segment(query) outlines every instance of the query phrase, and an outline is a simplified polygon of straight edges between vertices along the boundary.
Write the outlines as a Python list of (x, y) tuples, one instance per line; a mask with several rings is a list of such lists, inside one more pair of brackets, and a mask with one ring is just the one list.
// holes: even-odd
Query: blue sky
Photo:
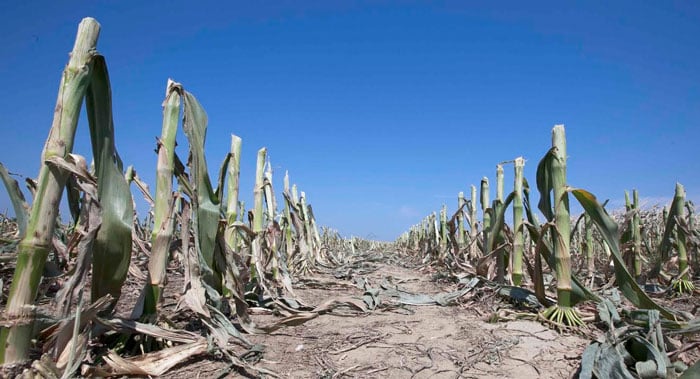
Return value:
[[(50, 126), (61, 72), (71, 49), (79, 21), (86, 16), (94, 17), (103, 25), (98, 47), (107, 60), (112, 84), (117, 147), (125, 163), (132, 164), (149, 184), (155, 185), (155, 137), (160, 134), (163, 96), (168, 77), (180, 82), (204, 105), (209, 117), (207, 157), (214, 176), (229, 147), (231, 132), (243, 137), (241, 190), (244, 201), (251, 204), (256, 149), (266, 145), (275, 173), (275, 184), (280, 190), (285, 169), (309, 198), (319, 223), (336, 228), (343, 234), (391, 240), (445, 202), (454, 211), (457, 194), (487, 175), (495, 187), (495, 164), (522, 156), (527, 159), (525, 175), (533, 182), (536, 164), (549, 148), (551, 127), (561, 122), (567, 126), (570, 185), (587, 189), (619, 206), (625, 189), (637, 188), (642, 198), (654, 203), (672, 197), (676, 180), (684, 184), (690, 198), (700, 199), (700, 182), (697, 165), (700, 132), (700, 5), (695, 2), (652, 1), (602, 2), (503, 2), (496, 6), (462, 2), (375, 1), (163, 2), (122, 1), (22, 2), (11, 0), (0, 4), (0, 111), (2, 115), (0, 160), (10, 171), (33, 177), (38, 172), (41, 150)], [(87, 125), (83, 123), (78, 130), (76, 152), (90, 155)], [(6, 193), (0, 190), (0, 212), (11, 208)], [(506, 191), (512, 189), (512, 166), (506, 166)], [(186, 158), (186, 141), (181, 136), (179, 154)]]

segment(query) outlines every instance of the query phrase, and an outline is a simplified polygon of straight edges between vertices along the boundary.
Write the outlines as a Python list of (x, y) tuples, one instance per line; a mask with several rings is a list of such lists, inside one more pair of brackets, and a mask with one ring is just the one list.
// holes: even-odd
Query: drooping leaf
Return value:
[(628, 369), (620, 349), (624, 350), (620, 345), (614, 346), (608, 342), (601, 344), (597, 357), (593, 372), (598, 379), (635, 379), (635, 377)]
[(200, 340), (201, 336), (197, 333), (192, 332), (185, 330), (177, 330), (165, 329), (156, 325), (143, 323), (132, 320), (115, 317), (110, 318), (97, 318), (96, 322), (107, 329), (123, 333), (137, 333), (174, 342), (185, 343), (191, 343)]
[(677, 315), (672, 311), (665, 308), (659, 305), (655, 302), (641, 289), (627, 269), (622, 258), (619, 245), (618, 232), (618, 226), (596, 199), (594, 195), (582, 189), (570, 189), (571, 193), (573, 194), (590, 217), (593, 222), (597, 227), (603, 238), (610, 248), (614, 262), (615, 275), (617, 284), (627, 299), (639, 308), (646, 309), (658, 309), (666, 318), (675, 319)]
[(230, 152), (226, 154), (226, 155), (220, 167), (216, 189), (214, 191), (214, 197), (223, 207), (223, 192), (224, 188), (230, 161), (233, 157), (233, 154)]
[[(625, 344), (626, 348), (637, 361), (636, 368), (641, 377), (666, 377), (667, 361), (667, 357), (648, 341), (640, 336), (632, 336)], [(642, 362), (649, 362), (653, 364), (645, 364)], [(640, 372), (643, 367), (645, 372)]]
[(659, 265), (667, 258), (669, 253), (673, 246), (672, 238), (674, 229), (678, 215), (677, 211), (678, 207), (677, 204), (680, 199), (674, 196), (672, 203), (668, 210), (669, 211), (664, 229), (663, 236), (660, 244), (658, 248), (658, 254), (660, 261), (655, 264)]
[(192, 178), (190, 178), (193, 191), (192, 205), (193, 209), (193, 220), (196, 233), (197, 245), (204, 263), (208, 266), (202, 270), (204, 279), (210, 286), (219, 291), (221, 290), (221, 276), (214, 267), (214, 258), (220, 213), (220, 201), (213, 190), (208, 172), (204, 149), (208, 118), (201, 105), (191, 93), (184, 91), (184, 110), (183, 129), (189, 141), (190, 153), (189, 164)]
[(98, 184), (98, 197), (102, 210), (102, 224), (95, 240), (93, 255), (92, 299), (95, 300), (109, 294), (118, 299), (129, 268), (132, 247), (133, 203), (130, 189), (123, 173), (122, 163), (115, 146), (110, 82), (104, 57), (96, 56), (94, 64), (94, 73), (86, 95), (86, 105)]
[[(527, 229), (531, 239), (537, 243), (539, 248), (539, 252), (543, 255), (547, 264), (554, 271), (554, 263), (551, 242), (541, 234), (542, 227), (540, 225), (537, 218), (532, 209), (529, 197), (529, 186), (524, 178), (523, 200), (525, 212), (528, 222)], [(581, 301), (590, 300), (599, 301), (600, 298), (581, 283), (579, 279), (572, 273), (572, 280), (571, 301), (574, 305)]]
[(488, 240), (487, 244), (489, 252), (493, 251), (496, 247), (496, 243), (498, 240), (499, 233), (503, 228), (505, 220), (505, 214), (508, 207), (515, 197), (515, 193), (513, 192), (508, 195), (505, 201), (505, 203), (501, 204), (496, 199), (495, 206), (491, 209), (495, 209), (494, 210), (491, 222), (491, 229), (488, 234)]
[(538, 164), (536, 175), (536, 181), (538, 190), (541, 196), (538, 205), (538, 207), (548, 221), (554, 220), (554, 214), (551, 194), (553, 191), (553, 184), (551, 180), (552, 176), (550, 170), (552, 166), (552, 162), (556, 157), (554, 150), (556, 148), (551, 148)]
[(600, 346), (600, 342), (593, 342), (587, 346), (582, 355), (579, 374), (579, 379), (592, 379), (595, 362), (598, 352)]

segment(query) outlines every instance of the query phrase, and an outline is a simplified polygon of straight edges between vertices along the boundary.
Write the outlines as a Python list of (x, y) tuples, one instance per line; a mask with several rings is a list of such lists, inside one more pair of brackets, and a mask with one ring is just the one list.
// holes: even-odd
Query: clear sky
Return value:
[[(624, 190), (637, 188), (647, 203), (672, 198), (676, 180), (684, 184), (691, 199), (700, 199), (699, 151), (700, 127), (700, 3), (691, 1), (539, 2), (498, 2), (499, 6), (462, 1), (263, 1), (74, 1), (7, 1), (0, 3), (0, 115), (0, 160), (10, 171), (33, 177), (38, 173), (41, 150), (50, 126), (60, 75), (72, 46), (79, 21), (89, 15), (103, 25), (98, 47), (107, 60), (112, 84), (117, 147), (126, 165), (131, 163), (150, 185), (155, 186), (155, 137), (160, 135), (163, 99), (167, 78), (174, 78), (201, 101), (209, 116), (207, 155), (213, 177), (229, 148), (231, 132), (243, 137), (241, 192), (246, 204), (251, 205), (256, 150), (266, 145), (273, 166), (276, 187), (281, 190), (284, 171), (305, 191), (320, 223), (351, 235), (391, 240), (445, 202), (453, 212), (457, 194), (487, 175), (495, 183), (495, 164), (521, 156), (527, 159), (525, 174), (533, 185), (536, 164), (549, 148), (551, 127), (561, 122), (567, 127), (570, 182), (620, 206)], [(79, 126), (76, 152), (90, 155), (87, 124)], [(12, 209), (4, 189), (0, 193), (0, 212)], [(506, 192), (512, 189), (512, 166), (506, 166)], [(181, 136), (179, 154), (186, 159), (186, 142)]]

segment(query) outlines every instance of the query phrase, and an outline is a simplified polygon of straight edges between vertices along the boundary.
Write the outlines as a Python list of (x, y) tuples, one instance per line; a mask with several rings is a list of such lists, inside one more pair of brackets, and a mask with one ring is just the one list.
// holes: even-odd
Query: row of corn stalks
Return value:
[[(159, 375), (190, 356), (210, 351), (213, 344), (239, 368), (265, 373), (263, 369), (254, 368), (233, 348), (242, 346), (254, 352), (255, 348), (241, 333), (268, 333), (284, 325), (300, 323), (328, 310), (308, 306), (295, 296), (291, 278), (343, 261), (341, 251), (353, 249), (354, 242), (343, 240), (337, 232), (318, 227), (306, 194), (291, 183), (286, 174), (281, 198), (275, 194), (271, 167), (265, 147), (258, 151), (252, 207), (248, 212), (239, 197), (241, 139), (232, 134), (230, 153), (224, 158), (215, 187), (210, 179), (204, 149), (208, 117), (197, 99), (180, 84), (169, 79), (163, 104), (162, 132), (157, 144), (155, 196), (131, 166), (125, 170), (114, 140), (110, 84), (105, 58), (96, 51), (100, 25), (89, 17), (80, 23), (75, 44), (61, 79), (53, 123), (41, 157), (42, 163), (37, 181), (28, 180), (33, 203), (28, 205), (17, 182), (1, 164), (0, 174), (13, 202), (16, 218), (11, 223), (2, 218), (2, 246), (12, 248), (5, 256), (16, 260), (0, 333), (0, 363), (9, 364), (34, 360), (31, 373), (48, 377), (70, 377), (80, 370), (85, 375)], [(187, 312), (202, 322), (209, 332), (205, 336), (173, 328), (172, 311), (165, 312), (168, 280), (178, 270), (186, 278), (174, 312)], [(90, 168), (85, 158), (71, 152), (83, 101), (86, 107), (94, 161)], [(272, 325), (258, 325), (251, 319), (247, 307), (274, 303), (284, 317)], [(152, 207), (143, 221), (137, 217), (130, 187), (137, 187)], [(189, 158), (185, 164), (175, 152), (175, 137), (180, 126), (187, 138)], [(59, 224), (59, 206), (65, 190), (73, 222), (67, 226)], [(103, 365), (84, 365), (96, 358), (87, 346), (98, 339), (110, 349), (95, 360)], [(123, 299), (127, 278), (136, 279), (138, 300)], [(128, 360), (120, 357), (131, 349), (146, 353)], [(59, 289), (45, 289), (49, 276)], [(56, 292), (48, 304), (45, 296), (50, 291)]]
[[(472, 186), (469, 200), (461, 191), (457, 197), (457, 211), (450, 215), (444, 205), (439, 214), (433, 213), (399, 237), (395, 243), (403, 254), (411, 254), (426, 264), (441, 266), (457, 272), (468, 272), (508, 287), (531, 288), (541, 307), (540, 318), (560, 328), (585, 327), (577, 306), (588, 300), (597, 303), (602, 318), (609, 321), (611, 312), (617, 315), (615, 307), (598, 291), (612, 280), (629, 302), (638, 309), (650, 312), (636, 314), (636, 321), (648, 325), (647, 333), (655, 328), (649, 320), (662, 318), (664, 326), (691, 334), (700, 332), (700, 320), (688, 312), (671, 309), (652, 299), (648, 292), (668, 286), (668, 293), (680, 294), (691, 299), (698, 297), (691, 273), (700, 274), (698, 255), (700, 231), (692, 202), (686, 200), (684, 186), (677, 184), (671, 206), (662, 209), (642, 209), (637, 190), (625, 194), (626, 209), (611, 216), (593, 194), (568, 184), (565, 130), (563, 124), (553, 127), (551, 147), (538, 164), (535, 183), (541, 199), (534, 209), (529, 184), (523, 175), (524, 161), (522, 157), (496, 165), (496, 197), (491, 203), (488, 177), (482, 178), (478, 199), (476, 186)], [(600, 352), (611, 346), (621, 353), (620, 341), (625, 342), (635, 338), (612, 334), (610, 345), (597, 345), (583, 366), (591, 372), (618, 360)], [(511, 163), (514, 170), (513, 190), (508, 195), (504, 193), (504, 167)], [(667, 359), (657, 359), (649, 375), (664, 371), (663, 377), (675, 377), (660, 368), (671, 364)], [(580, 216), (574, 218), (570, 211), (569, 202), (572, 195), (584, 211)], [(663, 337), (651, 348), (644, 347), (644, 352), (667, 352)], [(548, 295), (545, 286), (556, 281), (556, 300)], [(538, 216), (545, 216), (541, 223)]]
[[(655, 281), (670, 285), (678, 293), (693, 293), (692, 272), (699, 273), (697, 220), (692, 202), (686, 200), (684, 186), (677, 184), (672, 204), (661, 211), (656, 208), (645, 210), (641, 208), (637, 191), (625, 193), (626, 211), (611, 216), (591, 193), (568, 185), (566, 178), (566, 145), (564, 125), (556, 125), (552, 132), (552, 146), (539, 163), (537, 170), (537, 188), (540, 194), (538, 209), (546, 219), (541, 223), (530, 199), (530, 187), (523, 175), (524, 159), (520, 157), (496, 166), (496, 199), (490, 202), (489, 178), (482, 178), (478, 200), (476, 187), (471, 185), (471, 195), (468, 200), (461, 191), (457, 197), (457, 211), (450, 215), (444, 205), (439, 214), (433, 213), (399, 237), (396, 242), (400, 250), (421, 256), (424, 262), (434, 262), (456, 268), (474, 268), (477, 273), (501, 283), (507, 283), (517, 286), (528, 284), (533, 286), (544, 301), (541, 257), (555, 275), (557, 286), (557, 303), (546, 312), (546, 316), (573, 326), (581, 324), (574, 307), (581, 300), (596, 298), (576, 275), (594, 276), (599, 272), (611, 272), (624, 294), (639, 308), (659, 308), (667, 317), (676, 318), (676, 314), (659, 306), (649, 298), (640, 286)], [(504, 192), (503, 166), (511, 162), (514, 168), (514, 183), (512, 192), (506, 196)], [(580, 217), (574, 218), (568, 209), (571, 194), (578, 201), (584, 211)], [(506, 220), (508, 208), (513, 219), (510, 225)], [(479, 209), (482, 217), (478, 219)]]

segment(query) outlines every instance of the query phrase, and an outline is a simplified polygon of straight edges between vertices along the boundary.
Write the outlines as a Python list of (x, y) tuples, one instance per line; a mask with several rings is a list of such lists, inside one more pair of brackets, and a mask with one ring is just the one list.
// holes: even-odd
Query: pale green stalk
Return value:
[(299, 203), (301, 208), (301, 212), (304, 219), (304, 232), (307, 244), (309, 247), (309, 251), (307, 251), (307, 258), (306, 263), (308, 267), (312, 267), (316, 265), (316, 255), (317, 247), (315, 246), (310, 217), (306, 201), (306, 195), (304, 191), (301, 191), (300, 195)]
[[(495, 214), (498, 214), (503, 206), (504, 178), (504, 171), (502, 165), (498, 163), (496, 173), (496, 199), (492, 207)], [(496, 282), (500, 283), (504, 283), (505, 275), (505, 256), (506, 252), (504, 249), (496, 253), (497, 267), (497, 271)], [(491, 238), (495, 238), (501, 232), (498, 230), (493, 230)]]
[(489, 195), (489, 182), (487, 177), (483, 177), (481, 181), (481, 187), (480, 196), (483, 221), (482, 222), (483, 248), (483, 255), (489, 254), (487, 243), (489, 230), (491, 226), (491, 216), (486, 211), (489, 207), (490, 196)]
[(684, 208), (686, 195), (684, 186), (679, 183), (676, 183), (675, 194), (675, 199), (674, 203), (676, 208), (675, 211), (676, 216), (679, 222), (676, 222), (675, 231), (677, 244), (679, 272), (684, 274), (680, 276), (679, 281), (690, 283), (692, 289), (692, 282), (690, 282), (690, 277), (688, 268), (687, 251), (686, 243), (687, 239), (686, 234), (679, 225), (680, 220), (682, 220), (686, 210)]
[(440, 239), (438, 219), (437, 215), (434, 211), (431, 215), (431, 237), (435, 243), (435, 247), (440, 245)]
[(551, 179), (553, 187), (554, 203), (555, 215), (554, 246), (555, 271), (557, 279), (557, 300), (560, 307), (567, 308), (571, 307), (571, 268), (570, 243), (570, 218), (568, 194), (566, 188), (566, 143), (564, 125), (557, 125), (553, 128), (552, 135), (552, 145), (554, 148), (554, 157), (551, 169)]
[[(634, 210), (629, 194), (627, 190), (624, 191), (625, 205), (626, 213), (629, 218), (629, 225), (630, 231), (632, 231), (633, 225), (633, 220), (634, 218), (630, 216)], [(625, 264), (629, 272), (633, 272), (634, 267), (635, 253), (633, 245), (631, 253), (624, 256), (625, 260)]]
[(309, 204), (308, 207), (308, 211), (313, 234), (315, 240), (319, 249), (319, 251), (322, 244), (322, 243), (320, 235), (315, 218), (311, 204)]
[(504, 199), (504, 170), (502, 164), (498, 164), (497, 166), (496, 179), (497, 184), (496, 199), (502, 203)]
[(587, 269), (589, 274), (593, 274), (595, 271), (595, 258), (593, 246), (593, 237), (592, 233), (593, 227), (591, 219), (588, 213), (584, 213), (585, 240), (585, 251), (587, 263)]
[[(286, 243), (286, 252), (287, 260), (288, 264), (291, 264), (291, 260), (292, 254), (294, 250), (294, 244), (292, 230), (291, 212), (287, 200), (284, 203), (284, 212), (285, 222), (283, 226)], [(284, 178), (284, 193), (288, 194), (290, 190), (290, 183), (288, 171), (286, 171)]]
[[(691, 233), (696, 233), (696, 224), (695, 226), (696, 218), (695, 209), (694, 205), (691, 201), (687, 201), (686, 205), (688, 212), (688, 228)], [(698, 261), (698, 253), (697, 244), (695, 244), (696, 248), (691, 249), (693, 256), (692, 263), (693, 269), (696, 274), (700, 273), (700, 261)]]
[[(572, 281), (570, 247), (571, 232), (568, 191), (566, 180), (566, 160), (567, 162), (565, 131), (563, 125), (555, 125), (552, 131), (552, 147), (538, 168), (538, 188), (543, 196), (540, 201), (541, 209), (555, 223), (552, 231), (554, 267), (557, 284), (557, 304), (548, 308), (543, 312), (543, 316), (558, 325), (579, 326), (584, 324), (575, 308), (573, 308), (575, 300), (572, 296)], [(599, 211), (587, 197), (591, 194), (586, 193), (585, 200), (590, 201), (586, 205), (591, 205), (595, 211)], [(553, 193), (553, 204), (549, 202)], [(552, 214), (552, 205), (555, 210)]]
[(68, 176), (66, 171), (51, 168), (44, 162), (51, 157), (67, 158), (72, 151), (81, 106), (91, 79), (94, 58), (97, 54), (96, 47), (100, 26), (93, 18), (86, 18), (80, 23), (74, 47), (62, 76), (51, 129), (42, 154), (42, 162), (26, 234), (19, 244), (17, 261), (4, 315), (17, 323), (8, 328), (4, 327), (0, 333), (0, 364), (13, 363), (27, 359), (32, 337), (33, 321), (33, 309), (31, 305), (36, 297), (44, 266), (50, 249), (61, 198)]
[(638, 192), (635, 188), (633, 191), (633, 206), (634, 212), (632, 220), (632, 233), (634, 257), (634, 276), (636, 280), (639, 280), (642, 274), (642, 268), (641, 229), (641, 225), (639, 203), (639, 197)]
[(307, 204), (307, 210), (308, 216), (311, 229), (311, 234), (315, 242), (316, 247), (315, 252), (316, 260), (320, 259), (322, 242), (321, 239), (311, 204)]
[(158, 158), (157, 163), (156, 188), (154, 211), (154, 223), (151, 238), (152, 247), (150, 260), (148, 264), (149, 280), (146, 285), (144, 308), (144, 314), (153, 315), (157, 313), (157, 305), (160, 300), (161, 293), (165, 283), (167, 262), (170, 245), (174, 229), (173, 198), (173, 178), (176, 137), (179, 120), (182, 88), (180, 84), (168, 79), (166, 91), (166, 97), (163, 103), (163, 118), (161, 138), (158, 142), (157, 151)]
[(245, 206), (245, 202), (241, 200), (239, 203), (238, 210), (239, 208), (239, 220), (241, 223), (245, 223), (246, 219), (246, 214), (247, 214)]
[(448, 232), (447, 231), (447, 208), (445, 204), (443, 204), (441, 209), (440, 216), (440, 246), (441, 254), (445, 254), (447, 247)]
[(476, 240), (478, 236), (478, 219), (477, 196), (477, 190), (475, 185), (471, 185), (471, 193), (470, 200), (471, 198), (470, 209), (470, 258), (475, 259), (478, 255), (478, 247), (476, 243)]
[(240, 171), (240, 164), (242, 145), (242, 138), (232, 134), (231, 137), (231, 149), (230, 147), (231, 157), (227, 171), (228, 175), (227, 192), (227, 197), (226, 218), (227, 222), (225, 232), (225, 241), (230, 249), (237, 252), (238, 238), (238, 234), (234, 225), (238, 218)]
[(300, 203), (298, 193), (297, 185), (293, 183), (292, 188), (292, 200), (294, 204), (298, 204)]
[[(266, 149), (264, 147), (258, 150), (257, 157), (256, 172), (254, 192), (253, 226), (253, 232), (257, 235), (261, 235), (265, 228), (264, 219), (264, 171), (266, 159)], [(251, 280), (255, 280), (257, 276), (257, 255), (255, 249), (251, 249), (250, 274)]]
[(304, 219), (304, 224), (305, 234), (307, 237), (307, 242), (310, 247), (314, 250), (314, 240), (311, 225), (310, 215), (308, 211), (308, 207), (306, 199), (306, 194), (304, 191), (300, 191), (300, 195), (299, 202), (301, 208), (301, 212)]
[(272, 222), (275, 218), (277, 205), (272, 184), (272, 169), (269, 160), (266, 164), (266, 168), (264, 174), (264, 192), (267, 211), (267, 216), (268, 222)]
[[(272, 183), (272, 170), (269, 161), (266, 161), (266, 168), (264, 174), (264, 191), (268, 223), (272, 223), (275, 219), (276, 205)], [(268, 246), (270, 250), (269, 252), (271, 256), (270, 259), (273, 278), (277, 280), (278, 276), (279, 264), (277, 256), (277, 251), (278, 247), (276, 244), (276, 239), (272, 237), (272, 245)]]
[(511, 273), (514, 286), (520, 286), (522, 281), (523, 273), (522, 269), (524, 246), (523, 219), (523, 181), (524, 159), (521, 157), (517, 157), (514, 163), (514, 190), (515, 194), (513, 202), (513, 220), (514, 236)]
[(254, 233), (259, 233), (263, 232), (265, 223), (264, 222), (264, 174), (267, 149), (264, 147), (258, 150), (257, 157), (256, 172), (254, 192), (253, 229)]
[(466, 202), (464, 195), (464, 192), (458, 192), (458, 209), (457, 220), (458, 224), (457, 231), (457, 243), (460, 248), (464, 245), (465, 230), (464, 209)]

